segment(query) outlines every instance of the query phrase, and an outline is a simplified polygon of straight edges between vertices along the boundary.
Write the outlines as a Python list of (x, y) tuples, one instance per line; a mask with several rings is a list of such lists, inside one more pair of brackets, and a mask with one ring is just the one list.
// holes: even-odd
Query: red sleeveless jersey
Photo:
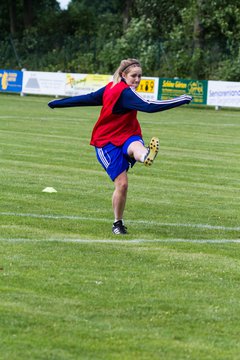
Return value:
[(113, 109), (121, 94), (124, 89), (128, 88), (128, 85), (122, 81), (121, 82), (112, 87), (112, 82), (107, 85), (103, 95), (103, 106), (99, 117), (97, 122), (94, 127), (92, 132), (92, 136), (90, 144), (97, 147), (102, 147), (110, 143), (116, 146), (122, 146), (126, 140), (130, 137), (134, 135), (138, 135), (142, 137), (141, 128), (136, 116), (138, 111), (130, 110), (124, 114), (113, 114)]

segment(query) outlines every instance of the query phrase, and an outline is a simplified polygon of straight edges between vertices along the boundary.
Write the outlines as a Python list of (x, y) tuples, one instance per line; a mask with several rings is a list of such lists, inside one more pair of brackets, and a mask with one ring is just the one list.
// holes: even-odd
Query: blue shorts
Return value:
[(140, 141), (144, 145), (143, 139), (139, 136), (131, 136), (123, 145), (119, 147), (114, 145), (110, 143), (103, 147), (104, 148), (99, 148), (95, 147), (97, 159), (103, 167), (113, 182), (116, 177), (125, 171), (128, 171), (129, 167), (133, 167), (136, 161), (135, 159), (131, 157), (127, 154), (127, 150), (130, 144), (135, 141)]

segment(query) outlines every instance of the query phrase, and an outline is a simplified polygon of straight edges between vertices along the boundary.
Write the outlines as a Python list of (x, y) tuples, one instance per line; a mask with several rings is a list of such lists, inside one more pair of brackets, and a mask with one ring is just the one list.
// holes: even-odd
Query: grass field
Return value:
[[(240, 359), (239, 327), (240, 319), (240, 223), (239, 219), (240, 139), (240, 111), (206, 109), (187, 106), (152, 115), (138, 113), (146, 143), (154, 134), (160, 138), (160, 154), (153, 167), (148, 169), (138, 164), (129, 171), (129, 191), (124, 220), (130, 234), (124, 237), (112, 235), (111, 228), (113, 218), (111, 203), (113, 185), (95, 158), (94, 149), (89, 146), (91, 131), (99, 112), (99, 108), (48, 109), (47, 102), (51, 99), (43, 97), (0, 95), (0, 254), (0, 360), (49, 359), (53, 360), (98, 359), (162, 359), (231, 360)], [(42, 193), (45, 187), (54, 187), (58, 193)]]

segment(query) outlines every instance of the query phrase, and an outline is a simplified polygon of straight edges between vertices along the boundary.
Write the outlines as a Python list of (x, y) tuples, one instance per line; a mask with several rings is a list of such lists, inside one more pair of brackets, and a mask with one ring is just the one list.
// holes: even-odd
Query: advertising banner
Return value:
[(158, 100), (165, 100), (169, 99), (185, 94), (191, 95), (193, 98), (192, 104), (197, 104), (206, 105), (207, 101), (207, 94), (208, 82), (205, 80), (193, 80), (174, 78), (175, 79), (169, 78), (159, 78), (159, 85)]
[[(24, 71), (23, 76), (23, 81), (22, 92), (28, 94), (50, 95), (59, 96), (73, 96), (85, 94), (96, 91), (109, 83), (112, 79), (112, 75), (94, 74), (61, 73), (42, 72)], [(159, 79), (152, 77), (143, 77), (137, 90), (137, 91), (145, 100), (157, 100), (158, 96), (158, 89)]]
[(0, 70), (0, 91), (3, 92), (19, 92), (19, 94), (22, 90), (22, 78), (23, 74), (22, 71), (12, 70)]
[(137, 89), (137, 91), (141, 97), (142, 97), (146, 100), (157, 100), (158, 98), (158, 92), (159, 82), (159, 78), (151, 77), (142, 77), (141, 81)]
[(22, 92), (26, 94), (52, 95), (58, 95), (62, 96), (65, 95), (65, 82), (66, 74), (62, 73), (43, 72), (25, 71), (23, 73), (23, 79)]
[(234, 82), (214, 81), (208, 81), (208, 86), (207, 105), (219, 106), (232, 107), (240, 107), (240, 82)]
[[(95, 91), (108, 84), (112, 79), (112, 75), (90, 74), (66, 74), (66, 78), (65, 95), (67, 96), (80, 95)], [(144, 99), (151, 100), (157, 100), (158, 92), (158, 78), (148, 77), (143, 77), (137, 90), (137, 91)]]
[(69, 74), (65, 74), (66, 78), (65, 79), (65, 95), (68, 96), (73, 96), (85, 94), (96, 91), (104, 86), (111, 81), (112, 81), (112, 76), (110, 75), (92, 74), (80, 74), (73, 73)]
[[(61, 96), (72, 96), (84, 94), (98, 90), (112, 80), (112, 75), (90, 74), (62, 73), (28, 71), (0, 70), (0, 92), (16, 92), (30, 94)], [(140, 84), (136, 91), (146, 100), (167, 100), (185, 94), (190, 94), (193, 98), (192, 104), (233, 107), (240, 107), (240, 82), (235, 82), (213, 81), (171, 78), (142, 77)]]

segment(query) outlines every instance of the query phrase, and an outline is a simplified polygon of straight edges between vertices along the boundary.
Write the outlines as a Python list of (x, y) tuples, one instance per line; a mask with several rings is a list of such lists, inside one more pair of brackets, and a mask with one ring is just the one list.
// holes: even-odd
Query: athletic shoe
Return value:
[(127, 229), (124, 225), (122, 221), (123, 220), (119, 220), (119, 221), (114, 222), (112, 227), (112, 231), (113, 233), (118, 235), (123, 234), (127, 234)]
[(147, 166), (151, 166), (154, 160), (158, 153), (159, 149), (159, 139), (155, 137), (154, 136), (151, 140), (149, 145), (147, 149), (148, 149), (148, 151), (145, 157), (144, 161), (144, 165)]

